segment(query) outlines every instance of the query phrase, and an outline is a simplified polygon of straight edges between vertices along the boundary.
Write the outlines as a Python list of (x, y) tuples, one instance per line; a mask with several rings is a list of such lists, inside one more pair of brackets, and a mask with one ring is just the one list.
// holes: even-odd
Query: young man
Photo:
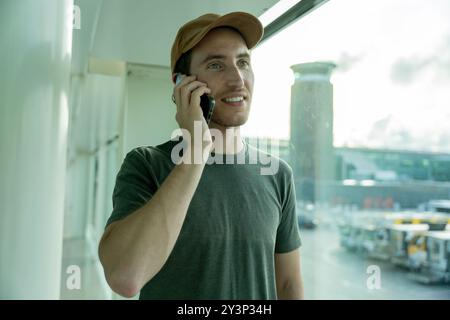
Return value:
[[(253, 153), (261, 156), (261, 152), (245, 144), (240, 137), (240, 128), (248, 119), (252, 96), (254, 78), (250, 58), (250, 51), (262, 37), (263, 27), (257, 18), (247, 13), (236, 12), (222, 16), (211, 14), (204, 15), (184, 25), (179, 31), (172, 48), (171, 61), (172, 73), (184, 74), (182, 81), (174, 87), (173, 99), (177, 108), (176, 119), (183, 132), (182, 140), (187, 143), (180, 162), (174, 164), (172, 151), (178, 142), (170, 141), (155, 147), (140, 147), (129, 152), (118, 174), (113, 197), (114, 208), (99, 246), (99, 254), (109, 286), (116, 292), (126, 297), (132, 297), (139, 292), (142, 299), (303, 299), (299, 251), (300, 241), (295, 211), (295, 193), (291, 168), (279, 158), (270, 157), (271, 161), (277, 162), (277, 171), (270, 175), (261, 175), (261, 164), (250, 161)], [(216, 102), (211, 122), (207, 125), (200, 107), (200, 97), (205, 94), (213, 96)], [(212, 156), (223, 161), (210, 163), (205, 160)], [(196, 151), (206, 156), (200, 160), (193, 157)], [(246, 161), (242, 163), (231, 162), (241, 155)]]

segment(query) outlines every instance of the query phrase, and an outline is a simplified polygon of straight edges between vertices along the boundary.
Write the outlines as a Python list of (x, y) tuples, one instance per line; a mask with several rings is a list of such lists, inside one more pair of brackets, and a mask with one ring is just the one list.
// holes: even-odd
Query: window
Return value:
[[(448, 299), (448, 287), (442, 282), (426, 287), (409, 277), (411, 273), (421, 278), (420, 268), (412, 267), (407, 247), (415, 244), (406, 241), (426, 232), (428, 225), (449, 217), (424, 211), (429, 201), (450, 198), (450, 133), (448, 129), (450, 114), (450, 3), (446, 0), (427, 2), (416, 0), (380, 1), (349, 0), (345, 1), (328, 1), (271, 37), (254, 50), (252, 58), (256, 81), (250, 119), (242, 131), (250, 140), (269, 136), (294, 170), (302, 242), (302, 264), (306, 298), (315, 299), (380, 299)], [(404, 237), (394, 244), (381, 246), (377, 241), (387, 241), (362, 230), (373, 227), (376, 235), (404, 222), (420, 225), (407, 227), (410, 237)], [(377, 266), (380, 273), (381, 286), (369, 286), (371, 266)], [(404, 256), (397, 258), (403, 269), (392, 264), (393, 247), (398, 245), (404, 248)], [(347, 250), (353, 248), (363, 247), (367, 250)], [(376, 248), (384, 248), (382, 252), (374, 252)]]

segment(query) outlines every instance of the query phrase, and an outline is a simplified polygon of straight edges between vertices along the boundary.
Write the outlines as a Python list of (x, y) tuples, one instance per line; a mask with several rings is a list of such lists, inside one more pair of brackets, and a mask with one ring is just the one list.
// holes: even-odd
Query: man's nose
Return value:
[(227, 82), (230, 87), (233, 87), (240, 88), (244, 87), (244, 78), (243, 74), (240, 69), (236, 66), (232, 67), (227, 70)]

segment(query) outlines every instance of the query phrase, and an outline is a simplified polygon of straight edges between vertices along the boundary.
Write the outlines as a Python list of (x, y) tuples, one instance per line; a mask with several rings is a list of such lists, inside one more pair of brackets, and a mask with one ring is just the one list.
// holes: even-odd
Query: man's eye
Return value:
[(212, 69), (216, 69), (216, 70), (221, 68), (220, 64), (216, 63), (213, 63), (207, 66), (209, 67), (207, 68)]
[(247, 60), (243, 60), (239, 61), (239, 64), (244, 67), (246, 67), (250, 66), (250, 62)]

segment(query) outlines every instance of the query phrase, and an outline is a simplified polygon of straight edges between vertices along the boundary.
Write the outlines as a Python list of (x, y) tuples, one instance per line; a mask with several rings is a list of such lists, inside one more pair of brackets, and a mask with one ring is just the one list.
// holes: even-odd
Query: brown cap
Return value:
[(246, 42), (248, 49), (252, 48), (259, 42), (263, 35), (263, 27), (258, 18), (250, 14), (243, 12), (233, 12), (222, 16), (215, 14), (205, 14), (187, 23), (180, 28), (173, 44), (171, 52), (171, 69), (173, 74), (176, 63), (182, 54), (190, 50), (202, 40), (208, 32), (215, 28), (222, 27), (231, 27), (238, 30), (241, 34)]

